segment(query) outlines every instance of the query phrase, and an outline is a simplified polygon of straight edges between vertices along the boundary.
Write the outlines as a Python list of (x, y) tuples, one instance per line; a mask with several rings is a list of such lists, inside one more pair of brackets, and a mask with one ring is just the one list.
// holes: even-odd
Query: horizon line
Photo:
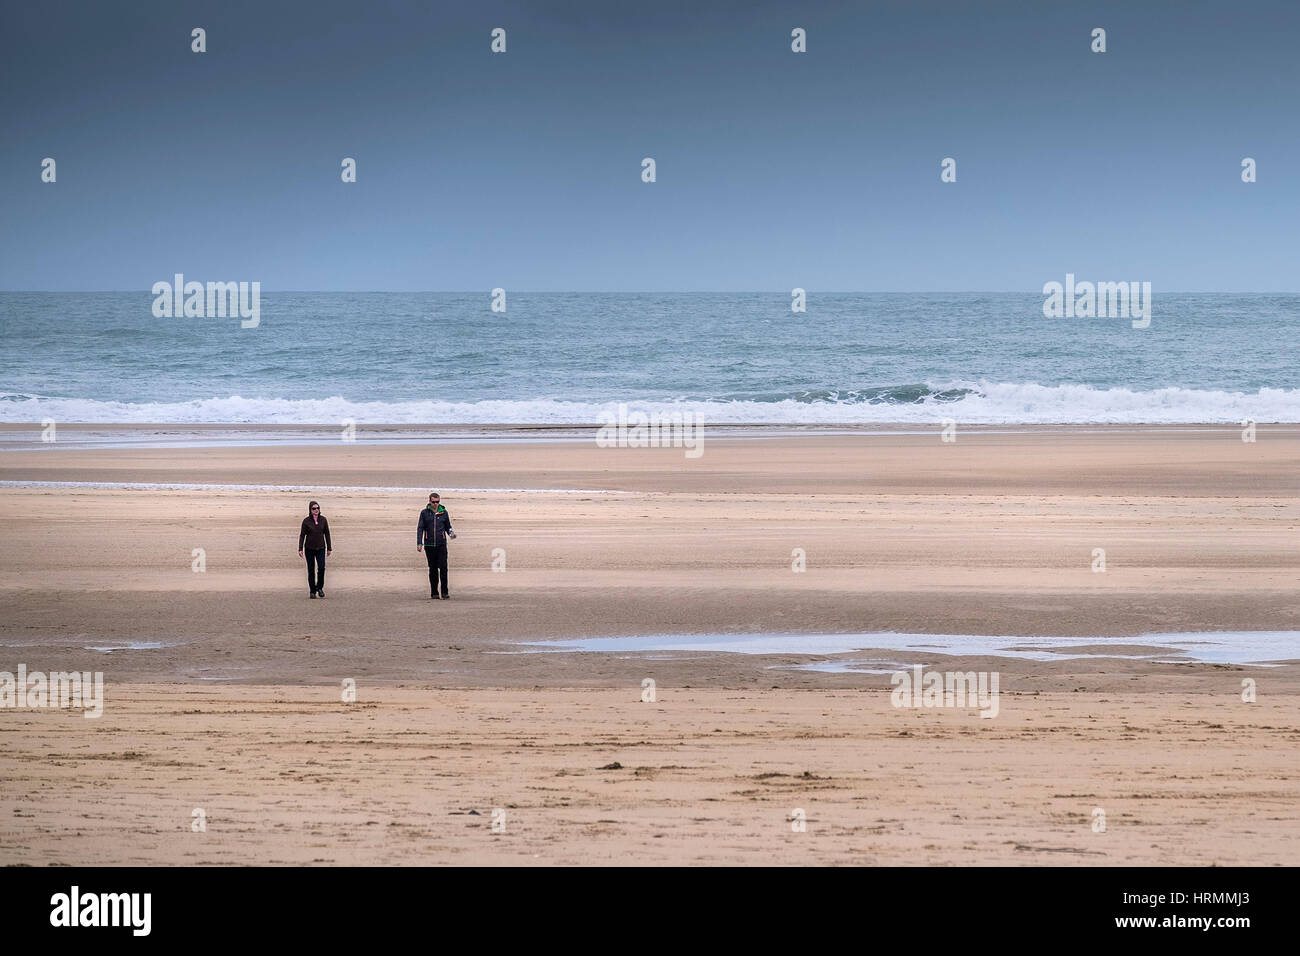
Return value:
[[(768, 295), (790, 296), (790, 292), (783, 290), (736, 289), (732, 290), (618, 290), (596, 289), (540, 290), (521, 289), (512, 291), (507, 287), (500, 287), (511, 295)], [(1010, 289), (990, 290), (852, 290), (838, 289), (814, 290), (804, 289), (807, 295), (1043, 295), (1039, 290)], [(437, 289), (403, 290), (381, 289), (262, 289), (263, 292), (299, 294), (487, 295), (492, 295), (492, 289), (465, 289), (459, 290)], [(135, 293), (152, 296), (152, 291), (139, 288), (111, 289), (0, 289), (0, 294), (86, 294)], [(1178, 289), (1159, 292), (1165, 295), (1300, 295), (1300, 290), (1198, 290)]]

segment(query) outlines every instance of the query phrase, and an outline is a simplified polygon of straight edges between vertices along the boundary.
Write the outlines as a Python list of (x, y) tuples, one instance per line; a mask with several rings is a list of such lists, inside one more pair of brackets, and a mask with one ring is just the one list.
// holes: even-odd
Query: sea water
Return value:
[(1300, 422), (1300, 296), (1289, 294), (1154, 294), (1151, 326), (1136, 330), (1123, 318), (1044, 318), (1041, 294), (840, 294), (809, 292), (806, 312), (794, 313), (786, 293), (680, 294), (510, 293), (507, 312), (492, 312), (490, 293), (264, 293), (256, 329), (229, 318), (155, 318), (149, 291), (106, 293), (0, 293), (0, 422), (335, 424), (591, 424), (622, 402), (644, 410), (692, 410), (707, 424), (937, 424), (947, 417), (964, 424)]

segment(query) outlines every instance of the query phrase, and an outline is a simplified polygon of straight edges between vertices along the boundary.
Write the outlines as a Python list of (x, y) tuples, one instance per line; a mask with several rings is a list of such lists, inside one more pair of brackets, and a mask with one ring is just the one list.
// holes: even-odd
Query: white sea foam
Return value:
[(606, 402), (569, 401), (544, 398), (529, 400), (354, 402), (338, 396), (322, 399), (247, 398), (236, 396), (169, 403), (129, 403), (0, 393), (0, 423), (39, 423), (43, 420), (113, 424), (226, 424), (335, 425), (350, 418), (363, 428), (367, 424), (483, 425), (488, 424), (593, 425), (602, 413), (616, 412), (619, 400), (644, 411), (691, 412), (707, 424), (857, 425), (894, 423), (933, 424), (947, 417), (966, 424), (1167, 424), (1236, 423), (1248, 418), (1260, 423), (1300, 422), (1300, 389), (1262, 388), (1255, 392), (1166, 388), (1148, 390), (1026, 383), (954, 382), (931, 386), (918, 401), (883, 398), (878, 394), (846, 393), (840, 398), (757, 400), (653, 400), (617, 399)]

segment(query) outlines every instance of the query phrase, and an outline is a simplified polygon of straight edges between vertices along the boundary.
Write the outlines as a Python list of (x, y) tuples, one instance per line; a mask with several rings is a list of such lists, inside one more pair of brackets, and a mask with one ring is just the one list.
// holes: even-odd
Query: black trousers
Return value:
[(441, 547), (424, 546), (424, 550), (428, 565), (431, 596), (439, 593), (439, 576), (441, 580), (441, 596), (448, 597), (448, 550), (445, 545)]
[(305, 549), (308, 582), (311, 593), (323, 591), (325, 577), (326, 557), (326, 549)]

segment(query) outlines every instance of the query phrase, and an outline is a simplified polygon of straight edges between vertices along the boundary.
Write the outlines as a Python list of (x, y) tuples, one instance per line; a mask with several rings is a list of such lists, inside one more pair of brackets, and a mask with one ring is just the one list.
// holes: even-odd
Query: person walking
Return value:
[(320, 505), (312, 500), (309, 504), (309, 515), (301, 522), (298, 546), (299, 558), (306, 556), (307, 573), (311, 599), (325, 597), (324, 588), (326, 556), (333, 552), (328, 521), (320, 512)]
[(417, 526), (417, 551), (423, 550), (428, 564), (431, 599), (438, 599), (440, 588), (442, 599), (449, 600), (448, 579), (448, 559), (447, 540), (456, 538), (447, 510), (440, 503), (440, 495), (431, 492), (428, 505), (419, 514)]

